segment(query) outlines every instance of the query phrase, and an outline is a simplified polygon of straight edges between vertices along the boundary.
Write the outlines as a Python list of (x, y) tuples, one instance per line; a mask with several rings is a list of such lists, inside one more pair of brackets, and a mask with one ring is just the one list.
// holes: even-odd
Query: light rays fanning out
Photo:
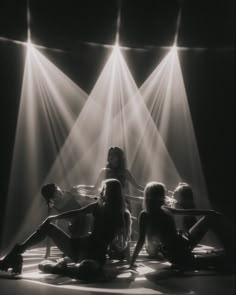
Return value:
[[(180, 179), (177, 172), (154, 123), (140, 94), (126, 63), (121, 53), (120, 47), (116, 44), (96, 83), (89, 96), (85, 105), (71, 131), (63, 147), (60, 152), (60, 156), (56, 161), (48, 175), (46, 182), (54, 180), (65, 187), (83, 183), (90, 184), (94, 184), (102, 167), (106, 166), (106, 159), (109, 146), (114, 145), (120, 146), (125, 152), (128, 167), (134, 175), (138, 182), (144, 184), (148, 181), (152, 180), (167, 181), (176, 183)], [(61, 172), (59, 158), (63, 158), (66, 164), (67, 178)]]
[[(60, 70), (28, 42), (24, 73), (21, 94), (17, 125), (8, 193), (5, 221), (4, 241), (9, 246), (9, 240), (12, 236), (17, 239), (16, 234), (16, 230), (22, 235), (41, 219), (42, 214), (46, 211), (41, 208), (43, 203), (41, 197), (35, 198), (44, 179), (50, 167), (56, 158), (60, 149), (77, 117), (80, 112), (87, 97), (86, 93), (82, 90)], [(27, 221), (23, 231), (19, 231), (19, 227), (22, 222), (23, 225), (25, 218)], [(62, 170), (64, 166), (62, 157), (60, 160)]]
[(202, 207), (208, 207), (208, 197), (199, 155), (195, 134), (191, 117), (181, 69), (176, 46), (174, 46), (167, 56), (162, 61), (143, 84), (140, 89), (140, 92), (145, 101), (147, 106), (159, 132), (164, 141), (168, 151), (172, 158), (178, 171), (182, 181), (188, 182), (192, 185), (196, 198), (196, 204)]

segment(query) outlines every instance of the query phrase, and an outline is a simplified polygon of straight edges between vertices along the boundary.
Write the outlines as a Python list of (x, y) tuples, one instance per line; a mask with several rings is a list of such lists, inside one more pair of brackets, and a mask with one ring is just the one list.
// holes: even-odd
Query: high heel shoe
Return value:
[(8, 255), (6, 255), (4, 259), (0, 260), (0, 270), (5, 271), (9, 271), (7, 270), (11, 269), (11, 272), (17, 274), (21, 274), (22, 270), (23, 263), (23, 259), (20, 250), (20, 246), (18, 245), (16, 245), (10, 252)]

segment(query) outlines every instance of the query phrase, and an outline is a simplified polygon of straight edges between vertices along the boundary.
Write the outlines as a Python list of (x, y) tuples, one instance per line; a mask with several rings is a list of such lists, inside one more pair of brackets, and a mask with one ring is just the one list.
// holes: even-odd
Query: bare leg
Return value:
[(191, 244), (192, 249), (201, 241), (204, 236), (208, 231), (209, 230), (210, 224), (209, 216), (204, 216), (199, 220), (190, 228), (189, 232)]
[(234, 255), (235, 257), (235, 243), (234, 239), (235, 235), (235, 230), (232, 223), (224, 216), (219, 214), (211, 214), (213, 215), (206, 216), (201, 218), (189, 231), (191, 244), (192, 248), (193, 248), (200, 242), (203, 237), (207, 232), (210, 229), (214, 232), (221, 242), (225, 250), (226, 254), (230, 261)]
[(47, 237), (50, 237), (61, 251), (67, 256), (68, 256), (74, 260), (76, 259), (74, 251), (72, 244), (72, 240), (69, 235), (68, 235), (55, 225), (46, 221), (46, 222), (42, 223), (40, 227), (24, 242), (20, 245), (19, 245), (21, 253), (25, 251), (27, 249), (42, 241)]

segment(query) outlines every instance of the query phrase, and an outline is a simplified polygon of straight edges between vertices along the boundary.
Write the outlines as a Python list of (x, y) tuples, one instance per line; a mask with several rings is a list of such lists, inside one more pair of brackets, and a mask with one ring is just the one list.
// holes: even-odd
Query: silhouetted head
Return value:
[(111, 210), (118, 211), (116, 210), (124, 211), (125, 207), (125, 198), (124, 194), (123, 189), (119, 180), (115, 179), (107, 179), (102, 182), (100, 190), (100, 193), (102, 201), (105, 205), (114, 208)]
[(147, 183), (147, 184), (144, 190), (144, 201), (143, 206), (144, 204), (144, 210), (149, 213), (154, 211), (159, 208), (163, 205), (165, 205), (165, 202), (166, 188), (164, 184), (159, 182), (153, 182), (155, 181)]
[(124, 152), (120, 147), (116, 146), (111, 146), (108, 151), (107, 162), (107, 167), (110, 168), (120, 169), (124, 169), (126, 165), (125, 164), (125, 157)]
[(43, 185), (41, 189), (41, 193), (44, 198), (48, 204), (52, 202), (54, 202), (57, 197), (61, 197), (63, 195), (63, 191), (61, 189), (57, 184), (53, 183), (48, 183), (50, 184)]
[(177, 207), (181, 207), (185, 209), (195, 208), (194, 201), (193, 192), (191, 187), (189, 184), (182, 182), (178, 184), (173, 193), (173, 195), (177, 202)]

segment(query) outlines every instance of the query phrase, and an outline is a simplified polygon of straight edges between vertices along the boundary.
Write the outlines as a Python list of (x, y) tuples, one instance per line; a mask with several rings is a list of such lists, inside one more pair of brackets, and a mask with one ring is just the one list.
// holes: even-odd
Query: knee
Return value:
[(46, 232), (50, 231), (50, 230), (53, 225), (53, 224), (47, 219), (38, 227), (37, 232), (43, 233), (41, 232)]

